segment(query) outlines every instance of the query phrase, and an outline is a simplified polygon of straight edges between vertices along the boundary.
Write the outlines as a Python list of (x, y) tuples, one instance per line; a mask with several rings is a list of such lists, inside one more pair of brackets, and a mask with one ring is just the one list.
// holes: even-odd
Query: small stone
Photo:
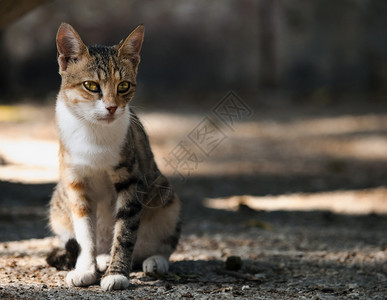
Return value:
[(170, 283), (169, 284), (168, 282), (165, 286), (165, 290), (168, 291), (174, 288), (173, 287)]
[(249, 285), (245, 285), (244, 286), (243, 285), (241, 289), (243, 290), (247, 290), (251, 288), (250, 287)]
[(357, 288), (359, 286), (355, 283), (350, 283), (349, 285), (348, 283), (348, 288), (349, 290), (353, 290)]
[(254, 274), (254, 278), (259, 279), (257, 280), (262, 280), (266, 279), (266, 275), (262, 273), (256, 273), (258, 274)]
[(346, 295), (349, 297), (359, 297), (360, 294), (356, 292), (354, 293), (350, 293)]
[(189, 298), (193, 298), (192, 294), (189, 292), (187, 292), (183, 294), (182, 297)]
[(225, 266), (227, 270), (236, 271), (240, 269), (241, 269), (242, 265), (242, 259), (238, 256), (231, 256), (226, 259)]

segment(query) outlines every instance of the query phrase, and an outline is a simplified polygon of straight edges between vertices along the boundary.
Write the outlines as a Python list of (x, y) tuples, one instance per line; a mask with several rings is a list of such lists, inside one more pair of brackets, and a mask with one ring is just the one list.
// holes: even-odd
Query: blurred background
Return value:
[[(214, 96), (218, 98), (229, 90), (235, 90), (243, 97), (263, 102), (274, 101), (266, 92), (286, 92), (286, 100), (303, 103), (310, 102), (320, 105), (326, 105), (342, 101), (355, 102), (374, 102), (387, 100), (387, 40), (386, 36), (387, 20), (387, 2), (382, 0), (369, 1), (339, 0), (328, 3), (324, 0), (308, 1), (290, 1), (268, 0), (182, 1), (174, 0), (160, 1), (88, 0), (82, 1), (70, 0), (36, 1), (2, 1), (0, 73), (0, 101), (4, 103), (26, 99), (37, 101), (53, 101), (60, 81), (57, 71), (55, 37), (59, 24), (64, 21), (72, 24), (80, 34), (86, 44), (115, 44), (125, 37), (139, 24), (146, 24), (146, 35), (139, 76), (141, 103), (162, 108), (172, 102), (171, 107), (191, 105), (196, 106)], [(16, 6), (22, 12), (21, 7), (26, 6), (26, 14), (6, 14)], [(10, 9), (6, 2), (14, 3)]]

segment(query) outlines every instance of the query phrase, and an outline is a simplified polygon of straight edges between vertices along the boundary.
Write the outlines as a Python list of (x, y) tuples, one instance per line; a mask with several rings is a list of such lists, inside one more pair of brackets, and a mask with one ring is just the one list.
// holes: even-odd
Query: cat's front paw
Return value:
[(168, 273), (169, 265), (168, 259), (163, 256), (159, 255), (155, 255), (146, 259), (143, 263), (143, 272), (145, 273), (149, 273), (153, 272), (161, 274), (165, 274)]
[(104, 276), (101, 280), (101, 288), (106, 291), (127, 289), (128, 288), (130, 284), (129, 280), (126, 276), (119, 274), (113, 274), (115, 275), (110, 275)]
[(95, 271), (87, 271), (73, 270), (68, 273), (66, 277), (66, 282), (68, 286), (73, 287), (73, 286), (78, 287), (83, 287), (88, 286), (96, 282), (97, 278), (97, 272)]

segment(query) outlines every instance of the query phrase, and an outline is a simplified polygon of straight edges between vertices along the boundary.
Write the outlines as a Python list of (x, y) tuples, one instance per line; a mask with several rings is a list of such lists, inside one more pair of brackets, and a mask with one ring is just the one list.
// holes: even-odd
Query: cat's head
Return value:
[(140, 24), (125, 40), (114, 46), (86, 46), (72, 26), (63, 22), (58, 31), (56, 39), (58, 54), (59, 72), (62, 78), (62, 82), (59, 96), (73, 114), (82, 119), (97, 124), (109, 124), (116, 120), (124, 114), (128, 104), (134, 95), (136, 87), (136, 79), (144, 33), (144, 26)]

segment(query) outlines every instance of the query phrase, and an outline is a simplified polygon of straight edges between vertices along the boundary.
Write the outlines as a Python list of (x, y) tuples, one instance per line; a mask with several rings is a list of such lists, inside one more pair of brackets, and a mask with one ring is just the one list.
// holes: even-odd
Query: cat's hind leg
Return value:
[(96, 258), (97, 268), (98, 272), (103, 273), (106, 271), (110, 263), (110, 254), (98, 254)]
[(149, 273), (156, 272), (154, 273), (164, 274), (168, 273), (169, 267), (169, 262), (167, 257), (160, 255), (154, 255), (150, 257), (149, 257), (143, 261), (142, 266), (143, 272), (145, 273)]
[(61, 248), (55, 248), (48, 254), (46, 260), (49, 265), (59, 270), (70, 270), (74, 268), (80, 251), (79, 245), (75, 239), (75, 235), (72, 224), (71, 213), (66, 203), (66, 198), (63, 186), (59, 183), (56, 188), (50, 202), (50, 214), (49, 221), (51, 229), (59, 238), (61, 242)]
[(66, 243), (70, 240), (75, 238), (71, 215), (71, 211), (67, 203), (67, 197), (62, 184), (59, 182), (56, 188), (50, 201), (49, 216), (49, 222), (52, 232), (56, 234), (59, 238), (62, 244), (62, 247), (65, 247)]
[(157, 207), (145, 206), (141, 218), (136, 245), (135, 246), (133, 256), (133, 267), (137, 268), (141, 266), (144, 273), (154, 272), (162, 274), (167, 273), (169, 269), (169, 257), (175, 249), (180, 235), (181, 223), (179, 218), (180, 210), (180, 200), (174, 193), (173, 196), (168, 203), (161, 207)]

